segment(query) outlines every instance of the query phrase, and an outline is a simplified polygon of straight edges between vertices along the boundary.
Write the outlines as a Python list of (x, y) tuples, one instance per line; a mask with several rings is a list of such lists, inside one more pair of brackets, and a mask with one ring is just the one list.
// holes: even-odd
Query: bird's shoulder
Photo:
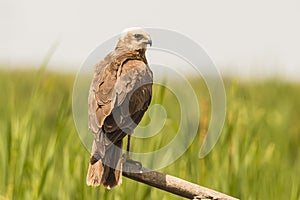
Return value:
[[(117, 105), (120, 105), (124, 100), (128, 93), (136, 88), (138, 84), (140, 84), (143, 82), (152, 82), (152, 73), (150, 69), (147, 64), (147, 62), (144, 58), (133, 52), (123, 52), (113, 51), (106, 56), (103, 60), (99, 62), (95, 65), (94, 76), (92, 83), (90, 87), (89, 100), (89, 115), (93, 118), (97, 118), (97, 126), (101, 126), (105, 117), (109, 115), (114, 107), (115, 103), (116, 96), (118, 96), (118, 100)], [(92, 119), (89, 120), (93, 121)]]
[(115, 86), (115, 90), (118, 98), (116, 104), (117, 102), (117, 105), (123, 104), (122, 103), (126, 97), (139, 88), (143, 85), (148, 84), (152, 84), (152, 75), (153, 77), (152, 72), (148, 66), (149, 65), (142, 60), (129, 60), (124, 63), (122, 67), (119, 71), (118, 78)]

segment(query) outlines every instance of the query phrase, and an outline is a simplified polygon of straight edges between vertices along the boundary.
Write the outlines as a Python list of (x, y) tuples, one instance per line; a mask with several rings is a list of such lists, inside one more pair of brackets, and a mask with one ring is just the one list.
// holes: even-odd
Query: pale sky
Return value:
[(163, 28), (177, 31), (191, 38), (203, 47), (224, 75), (255, 76), (262, 76), (277, 75), (287, 78), (299, 79), (300, 75), (300, 1), (296, 0), (265, 1), (255, 0), (250, 1), (230, 0), (223, 1), (207, 0), (192, 0), (188, 1), (164, 0), (144, 1), (138, 0), (114, 1), (53, 0), (49, 1), (31, 0), (24, 1), (20, 0), (0, 0), (0, 21), (1, 25), (0, 42), (0, 65), (8, 67), (25, 66), (31, 66), (36, 67), (40, 64), (55, 41), (59, 41), (59, 45), (50, 62), (49, 69), (56, 69), (63, 68), (68, 71), (77, 71), (84, 60), (95, 47), (125, 29), (133, 26)]

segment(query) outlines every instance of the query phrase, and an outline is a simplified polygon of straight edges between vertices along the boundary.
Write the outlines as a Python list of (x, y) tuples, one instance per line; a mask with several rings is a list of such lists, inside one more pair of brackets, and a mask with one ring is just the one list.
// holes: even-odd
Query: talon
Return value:
[(140, 170), (142, 169), (142, 164), (140, 162), (132, 160), (133, 159), (128, 159), (124, 162), (126, 162), (130, 163), (134, 165)]
[(126, 154), (126, 160), (131, 160), (130, 157), (130, 152), (127, 151)]

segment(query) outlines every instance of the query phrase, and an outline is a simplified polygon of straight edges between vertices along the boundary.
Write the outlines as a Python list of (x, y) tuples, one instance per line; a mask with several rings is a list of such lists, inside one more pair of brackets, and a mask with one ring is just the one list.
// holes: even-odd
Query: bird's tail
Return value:
[(88, 170), (86, 180), (87, 185), (92, 186), (98, 186), (102, 183), (106, 188), (110, 189), (116, 186), (121, 184), (122, 180), (122, 140), (119, 140), (119, 141), (109, 147), (105, 152), (105, 154), (103, 160), (95, 160), (94, 153), (98, 150), (94, 141), (92, 151), (92, 156), (90, 161)]
[(94, 156), (94, 155), (97, 151), (97, 147), (95, 141), (93, 143), (92, 150), (92, 154), (89, 165), (87, 174), (86, 181), (87, 185), (92, 186), (99, 186), (102, 182), (102, 178), (104, 170), (104, 166), (102, 162), (101, 163), (101, 159), (99, 160), (97, 160)]

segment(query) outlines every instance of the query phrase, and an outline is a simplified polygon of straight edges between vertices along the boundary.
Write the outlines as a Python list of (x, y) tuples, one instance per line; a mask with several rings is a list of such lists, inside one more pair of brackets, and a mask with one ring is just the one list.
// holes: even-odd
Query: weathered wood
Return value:
[(204, 199), (233, 200), (237, 200), (236, 198), (226, 195), (208, 188), (194, 184), (179, 178), (148, 169), (143, 167), (138, 164), (131, 161), (126, 161), (123, 166), (123, 176), (143, 183), (152, 186), (172, 193), (186, 198), (193, 199)]

